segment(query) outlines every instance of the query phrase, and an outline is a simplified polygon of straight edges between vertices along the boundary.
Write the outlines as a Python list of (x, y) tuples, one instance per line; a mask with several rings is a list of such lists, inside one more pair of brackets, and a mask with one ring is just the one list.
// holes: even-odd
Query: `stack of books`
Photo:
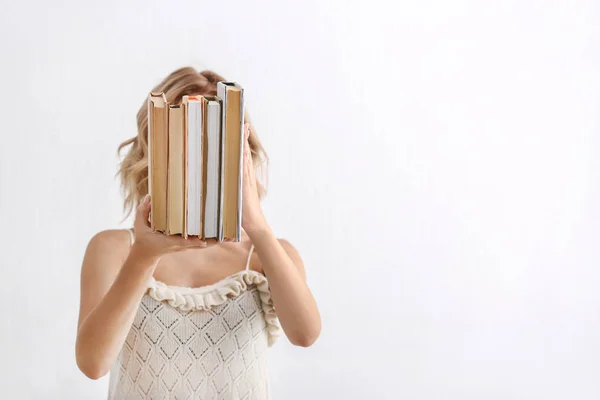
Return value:
[(237, 82), (217, 82), (217, 96), (184, 96), (180, 104), (168, 104), (164, 93), (150, 93), (148, 99), (148, 144), (149, 148), (148, 179), (151, 202), (150, 224), (152, 229), (169, 235), (196, 236), (204, 239), (215, 239), (220, 242), (229, 239), (240, 242), (241, 238), (243, 161), (244, 147), (244, 102), (243, 89)]

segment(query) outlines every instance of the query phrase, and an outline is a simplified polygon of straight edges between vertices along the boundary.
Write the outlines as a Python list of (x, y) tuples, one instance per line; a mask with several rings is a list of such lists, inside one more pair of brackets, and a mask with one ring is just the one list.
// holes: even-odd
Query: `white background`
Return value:
[(294, 2), (147, 2), (99, 1), (3, 2), (0, 17), (1, 142), (0, 157), (1, 268), (0, 397), (8, 399), (104, 399), (108, 380), (90, 381), (77, 369), (74, 356), (80, 266), (85, 246), (95, 232), (120, 226), (121, 201), (116, 173), (116, 146), (136, 133), (135, 115), (150, 89), (172, 70), (185, 65), (211, 69), (244, 85), (253, 121), (271, 159), (269, 193), (262, 206), (275, 232), (295, 245), (306, 263), (308, 278), (322, 312), (323, 332), (317, 343), (308, 349), (292, 347), (284, 338), (270, 351), (273, 399), (578, 399), (600, 399), (600, 57), (599, 4), (585, 1), (327, 1), (307, 0)]

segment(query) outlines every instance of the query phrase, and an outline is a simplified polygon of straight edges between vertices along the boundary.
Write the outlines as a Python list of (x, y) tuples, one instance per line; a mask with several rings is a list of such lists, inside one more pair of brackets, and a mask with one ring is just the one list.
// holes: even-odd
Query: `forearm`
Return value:
[(256, 230), (248, 232), (260, 258), (264, 273), (268, 277), (271, 294), (278, 317), (287, 336), (294, 345), (307, 346), (313, 343), (320, 333), (321, 323), (319, 312), (314, 298), (306, 283), (305, 277), (289, 256), (270, 228), (266, 226)]
[(147, 281), (152, 275), (158, 261), (157, 259), (144, 257), (133, 249), (120, 270), (114, 282), (101, 301), (87, 316), (81, 323), (77, 336), (76, 350), (77, 362), (82, 371), (92, 378), (98, 378), (106, 374), (116, 359), (135, 317), (135, 315), (147, 286)]

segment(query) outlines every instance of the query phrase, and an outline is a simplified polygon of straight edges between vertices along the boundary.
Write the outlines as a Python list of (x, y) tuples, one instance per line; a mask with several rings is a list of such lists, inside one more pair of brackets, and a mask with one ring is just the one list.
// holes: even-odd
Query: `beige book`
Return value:
[(167, 183), (168, 179), (167, 175), (168, 153), (168, 105), (164, 93), (150, 93), (148, 97), (148, 166), (148, 192), (151, 196), (151, 209), (150, 222), (152, 230), (167, 232)]
[(169, 105), (168, 135), (168, 183), (167, 200), (168, 204), (167, 213), (167, 234), (181, 234), (187, 238), (185, 227), (185, 141), (185, 129), (184, 110), (181, 105)]
[(185, 140), (185, 155), (186, 159), (185, 166), (185, 229), (186, 235), (202, 237), (203, 215), (203, 167), (202, 163), (203, 155), (203, 141), (205, 121), (204, 112), (206, 101), (203, 96), (191, 96), (185, 95), (182, 99), (182, 105), (184, 112)]
[(222, 135), (222, 160), (221, 164), (222, 172), (222, 209), (222, 231), (221, 238), (231, 238), (237, 241), (241, 241), (242, 181), (242, 168), (244, 142), (243, 131), (243, 114), (244, 110), (243, 89), (240, 85), (234, 82), (218, 82), (217, 87), (218, 96), (223, 100)]

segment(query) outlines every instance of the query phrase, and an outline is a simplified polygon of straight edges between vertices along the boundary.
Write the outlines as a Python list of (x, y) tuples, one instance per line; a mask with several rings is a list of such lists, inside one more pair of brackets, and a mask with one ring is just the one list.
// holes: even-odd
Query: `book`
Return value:
[(167, 232), (167, 183), (168, 137), (168, 105), (164, 93), (150, 93), (148, 99), (148, 156), (149, 160), (148, 177), (148, 191), (151, 196), (151, 211), (150, 220), (152, 229), (158, 231)]
[(186, 166), (185, 181), (186, 202), (185, 235), (202, 236), (203, 202), (203, 158), (204, 122), (205, 100), (200, 96), (183, 96), (182, 103), (184, 113)]
[(217, 82), (217, 95), (222, 101), (222, 125), (221, 132), (222, 138), (221, 163), (221, 186), (220, 213), (222, 217), (222, 222), (219, 227), (219, 241), (229, 237), (237, 241), (241, 241), (241, 227), (243, 163), (244, 135), (243, 136), (244, 108), (243, 88), (237, 82)]
[(168, 182), (167, 200), (168, 204), (167, 211), (167, 234), (171, 235), (176, 234), (181, 234), (187, 237), (184, 220), (185, 208), (185, 169), (184, 165), (185, 161), (185, 152), (184, 117), (182, 105), (170, 105), (169, 110), (168, 133)]
[(204, 96), (206, 102), (206, 132), (204, 144), (205, 154), (204, 152), (203, 166), (205, 173), (203, 177), (205, 198), (204, 211), (204, 238), (215, 238), (221, 241), (219, 234), (219, 228), (221, 217), (219, 202), (221, 188), (220, 169), (221, 135), (221, 126), (222, 102), (218, 97), (208, 96)]

